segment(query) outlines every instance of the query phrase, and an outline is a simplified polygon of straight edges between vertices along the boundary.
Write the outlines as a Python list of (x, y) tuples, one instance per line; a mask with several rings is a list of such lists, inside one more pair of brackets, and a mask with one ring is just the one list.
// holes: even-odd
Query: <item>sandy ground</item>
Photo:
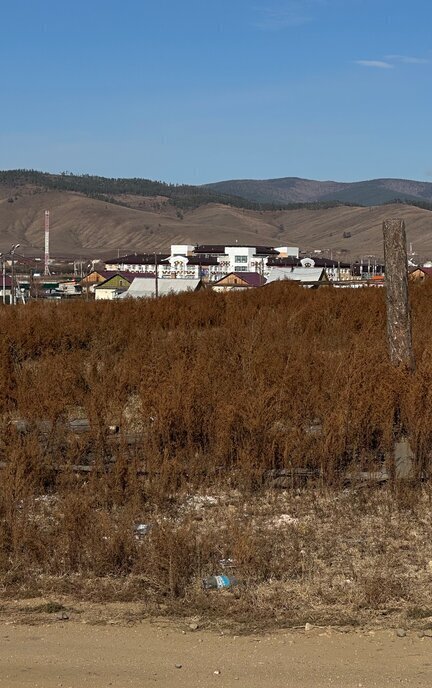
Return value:
[(402, 638), (396, 637), (395, 631), (357, 632), (342, 633), (332, 630), (315, 629), (309, 632), (279, 632), (261, 636), (237, 636), (190, 630), (172, 624), (145, 621), (131, 626), (92, 625), (69, 621), (59, 621), (53, 624), (32, 626), (3, 622), (0, 626), (0, 687), (11, 688), (31, 686), (35, 688), (98, 688), (111, 686), (115, 688), (156, 686), (197, 688), (220, 687), (319, 688), (325, 686), (348, 688), (366, 688), (403, 685), (413, 687), (432, 685), (432, 638), (420, 638), (413, 632)]

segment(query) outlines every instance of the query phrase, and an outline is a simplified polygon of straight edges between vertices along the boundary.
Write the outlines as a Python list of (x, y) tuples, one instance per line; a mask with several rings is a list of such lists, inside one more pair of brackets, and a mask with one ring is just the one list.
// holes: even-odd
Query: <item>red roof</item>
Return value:
[(248, 285), (252, 287), (257, 287), (262, 286), (266, 283), (266, 279), (258, 272), (234, 272), (233, 274), (237, 277), (242, 279), (247, 282)]
[(262, 286), (266, 283), (266, 279), (260, 274), (256, 272), (248, 272), (232, 272), (213, 283), (215, 285), (224, 280), (231, 275), (233, 275), (244, 282), (251, 287), (258, 287)]
[(116, 275), (120, 275), (121, 276), (131, 282), (135, 277), (139, 276), (144, 277), (150, 277), (155, 278), (155, 274), (153, 273), (130, 272), (117, 270), (113, 271), (99, 270), (94, 270), (86, 276), (88, 277), (92, 274), (97, 274), (104, 278), (104, 282), (105, 281), (111, 278)]

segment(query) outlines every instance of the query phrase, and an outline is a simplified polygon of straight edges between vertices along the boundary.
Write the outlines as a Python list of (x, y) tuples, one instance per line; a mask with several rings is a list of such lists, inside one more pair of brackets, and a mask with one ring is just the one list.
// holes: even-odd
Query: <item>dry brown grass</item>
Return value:
[[(379, 290), (307, 290), (283, 284), (240, 295), (193, 294), (143, 302), (40, 304), (1, 309), (0, 376), (4, 393), (0, 400), (2, 424), (0, 502), (0, 579), (3, 596), (68, 596), (104, 600), (141, 600), (153, 611), (161, 603), (182, 613), (194, 608), (209, 617), (216, 615), (255, 623), (361, 623), (388, 614), (427, 624), (422, 615), (430, 607), (432, 550), (429, 485), (342, 489), (345, 470), (384, 465), (393, 442), (395, 415), (399, 416), (416, 453), (418, 471), (428, 472), (430, 463), (432, 350), (430, 322), (432, 289), (426, 286), (413, 290), (413, 319), (417, 369), (411, 377), (390, 367), (386, 356), (383, 291)], [(317, 469), (322, 474), (315, 484), (279, 493), (268, 491), (262, 481), (266, 469), (294, 467)], [(203, 593), (200, 578), (224, 571), (220, 560), (232, 558), (241, 585), (230, 593)], [(66, 419), (87, 415), (92, 422), (89, 435), (73, 436), (65, 430)], [(10, 421), (18, 417), (30, 419), (31, 431), (22, 435), (11, 429)], [(136, 523), (151, 523), (152, 531), (138, 540), (133, 532)], [(79, 463), (91, 463), (95, 470), (83, 476), (67, 467)], [(122, 428), (118, 438), (108, 434), (112, 423)], [(214, 496), (200, 503), (194, 494)], [(39, 421), (50, 421), (41, 435)]]
[[(359, 208), (341, 207), (319, 210), (252, 211), (214, 203), (184, 212), (184, 219), (180, 220), (176, 214), (176, 209), (163, 203), (157, 211), (158, 199), (143, 197), (117, 197), (120, 202), (133, 205), (129, 207), (108, 203), (70, 192), (37, 190), (33, 187), (8, 188), (0, 185), (0, 225), (3, 229), (0, 239), (0, 250), (8, 251), (12, 243), (19, 242), (26, 255), (44, 251), (43, 217), (45, 209), (50, 208), (52, 217), (51, 248), (53, 255), (77, 257), (82, 256), (107, 258), (110, 253), (115, 256), (119, 247), (124, 253), (131, 251), (167, 251), (171, 244), (199, 243), (232, 245), (236, 241), (244, 246), (258, 244), (300, 246), (307, 251), (329, 246), (335, 256), (337, 251), (346, 251), (353, 259), (370, 254), (382, 256), (382, 221), (395, 215), (404, 219), (408, 228), (408, 239), (425, 258), (430, 258), (432, 247), (430, 228), (430, 211), (401, 204)], [(8, 203), (8, 197), (18, 195), (14, 203)], [(343, 238), (344, 232), (350, 232), (351, 238)]]

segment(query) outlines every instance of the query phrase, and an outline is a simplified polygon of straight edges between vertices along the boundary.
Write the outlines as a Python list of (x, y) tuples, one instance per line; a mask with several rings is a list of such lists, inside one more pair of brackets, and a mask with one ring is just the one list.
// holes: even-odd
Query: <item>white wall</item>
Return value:
[(94, 290), (95, 296), (95, 300), (112, 300), (116, 298), (117, 292), (117, 288), (113, 288), (111, 289), (96, 289)]
[(235, 247), (225, 247), (226, 258), (221, 258), (220, 262), (227, 262), (228, 264), (226, 268), (227, 273), (232, 272), (242, 271), (255, 272), (256, 270), (255, 265), (252, 265), (259, 259), (253, 258), (257, 248), (249, 247)]
[(186, 255), (184, 256), (190, 255), (193, 253), (194, 247), (193, 245), (171, 245), (171, 256), (182, 255)]
[(299, 248), (297, 247), (283, 246), (280, 247), (276, 247), (276, 249), (279, 253), (281, 258), (282, 257), (293, 257), (298, 258), (299, 256)]

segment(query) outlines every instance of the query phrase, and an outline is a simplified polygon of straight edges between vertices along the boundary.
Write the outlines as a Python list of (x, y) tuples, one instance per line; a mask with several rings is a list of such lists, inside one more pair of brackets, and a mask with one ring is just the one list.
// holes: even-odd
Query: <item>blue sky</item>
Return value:
[(174, 182), (201, 183), (232, 178), (265, 178), (291, 176), (345, 181), (387, 176), (432, 180), (431, 122), (432, 4), (429, 0), (161, 0), (16, 0), (2, 4), (0, 38), (1, 82), (0, 133), (0, 169), (25, 168), (130, 177), (137, 176)]

